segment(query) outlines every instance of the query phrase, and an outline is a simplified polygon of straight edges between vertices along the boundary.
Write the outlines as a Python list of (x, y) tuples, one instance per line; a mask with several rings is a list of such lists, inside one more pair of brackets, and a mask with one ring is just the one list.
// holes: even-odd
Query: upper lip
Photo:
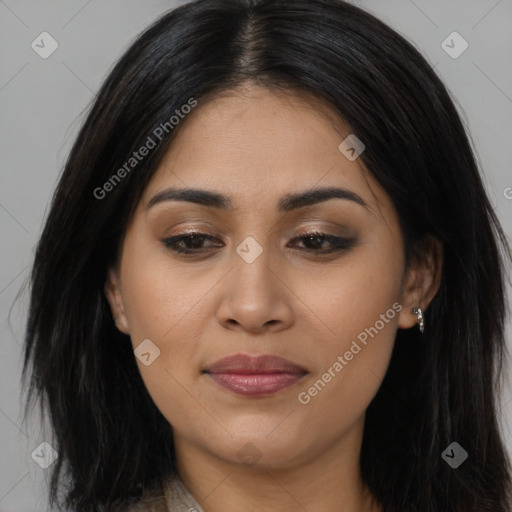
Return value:
[(242, 354), (236, 354), (219, 359), (205, 369), (206, 373), (225, 373), (256, 374), (285, 373), (301, 374), (308, 373), (305, 369), (289, 360), (273, 355), (267, 355), (253, 356)]

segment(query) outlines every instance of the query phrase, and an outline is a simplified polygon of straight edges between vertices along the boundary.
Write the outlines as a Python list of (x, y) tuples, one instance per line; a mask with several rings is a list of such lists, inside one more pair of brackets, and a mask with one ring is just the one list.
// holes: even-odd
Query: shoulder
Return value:
[(168, 508), (165, 493), (163, 487), (160, 485), (156, 487), (146, 490), (138, 501), (127, 506), (123, 512), (170, 512)]
[(166, 483), (161, 483), (155, 487), (144, 491), (141, 497), (138, 501), (126, 506), (121, 512), (204, 512), (201, 506), (189, 492), (182, 482), (179, 477), (175, 476)]

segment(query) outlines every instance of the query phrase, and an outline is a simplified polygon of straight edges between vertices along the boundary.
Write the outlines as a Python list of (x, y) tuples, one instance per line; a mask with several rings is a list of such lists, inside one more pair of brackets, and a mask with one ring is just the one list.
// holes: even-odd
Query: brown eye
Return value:
[(203, 245), (205, 241), (212, 241), (216, 240), (214, 237), (205, 233), (195, 232), (188, 233), (163, 239), (162, 242), (166, 247), (177, 253), (193, 254), (209, 250), (212, 248), (205, 248)]
[[(355, 238), (349, 238), (341, 237), (328, 233), (314, 231), (312, 232), (304, 233), (294, 239), (295, 240), (300, 240), (306, 248), (300, 250), (304, 250), (316, 254), (327, 254), (348, 249), (354, 246), (356, 242)], [(325, 248), (325, 244), (330, 245), (330, 248)]]

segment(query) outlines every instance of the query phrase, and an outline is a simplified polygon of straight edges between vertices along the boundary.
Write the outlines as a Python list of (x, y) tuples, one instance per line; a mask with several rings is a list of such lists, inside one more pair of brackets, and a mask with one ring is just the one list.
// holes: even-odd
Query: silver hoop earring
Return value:
[(422, 334), (424, 331), (424, 320), (423, 311), (421, 307), (416, 307), (412, 309), (412, 312), (417, 316), (417, 320), (419, 325), (419, 329)]

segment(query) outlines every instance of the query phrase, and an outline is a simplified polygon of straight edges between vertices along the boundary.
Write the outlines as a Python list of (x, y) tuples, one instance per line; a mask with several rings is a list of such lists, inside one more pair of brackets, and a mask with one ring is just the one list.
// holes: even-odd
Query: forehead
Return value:
[(204, 189), (220, 192), (231, 198), (230, 208), (234, 210), (269, 208), (277, 209), (281, 199), (287, 194), (300, 192), (306, 189), (324, 187), (339, 187), (350, 190), (362, 197), (367, 204), (376, 206), (376, 200), (386, 202), (386, 194), (365, 170), (360, 158), (350, 161), (339, 149), (340, 143), (351, 133), (349, 126), (326, 105), (316, 99), (293, 92), (273, 91), (257, 86), (248, 86), (222, 93), (199, 105), (182, 121), (182, 125), (145, 192), (143, 200), (145, 204), (157, 193), (169, 187)]

